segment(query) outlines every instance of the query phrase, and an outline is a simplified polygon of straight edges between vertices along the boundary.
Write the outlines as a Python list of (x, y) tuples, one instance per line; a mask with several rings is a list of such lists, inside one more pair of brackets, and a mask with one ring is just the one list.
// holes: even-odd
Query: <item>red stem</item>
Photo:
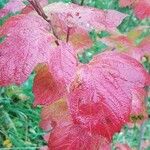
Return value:
[(69, 26), (67, 29), (67, 34), (66, 41), (68, 44), (69, 40), (70, 32), (71, 28)]

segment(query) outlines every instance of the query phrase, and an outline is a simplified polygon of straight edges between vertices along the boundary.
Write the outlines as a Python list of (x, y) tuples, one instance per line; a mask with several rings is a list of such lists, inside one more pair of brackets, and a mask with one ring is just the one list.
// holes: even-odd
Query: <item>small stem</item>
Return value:
[(59, 46), (59, 44), (58, 40), (55, 40), (56, 45)]
[[(28, 0), (29, 2), (40, 16), (49, 23), (52, 30), (53, 34), (56, 38), (56, 39), (60, 39), (59, 38), (55, 32), (54, 28), (53, 27), (50, 19), (48, 19), (48, 17), (45, 13), (43, 9), (38, 0)], [(58, 45), (58, 40), (57, 43)]]
[(68, 44), (69, 40), (70, 32), (71, 28), (69, 26), (67, 29), (67, 34), (66, 41)]

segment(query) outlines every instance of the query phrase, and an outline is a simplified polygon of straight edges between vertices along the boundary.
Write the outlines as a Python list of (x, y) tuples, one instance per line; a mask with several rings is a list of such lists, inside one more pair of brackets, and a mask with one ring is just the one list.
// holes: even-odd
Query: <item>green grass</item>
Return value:
[(0, 147), (2, 148), (6, 148), (8, 147), (21, 149), (23, 148), (27, 148), (28, 150), (37, 149), (33, 147), (39, 147), (44, 144), (44, 141), (42, 137), (45, 133), (40, 129), (38, 124), (39, 124), (40, 119), (39, 117), (40, 113), (40, 109), (39, 107), (33, 108), (32, 104), (34, 98), (32, 92), (32, 86), (33, 76), (31, 76), (28, 81), (27, 81), (22, 85), (20, 87), (16, 86), (10, 86), (5, 88), (1, 88), (0, 91), (0, 143)]

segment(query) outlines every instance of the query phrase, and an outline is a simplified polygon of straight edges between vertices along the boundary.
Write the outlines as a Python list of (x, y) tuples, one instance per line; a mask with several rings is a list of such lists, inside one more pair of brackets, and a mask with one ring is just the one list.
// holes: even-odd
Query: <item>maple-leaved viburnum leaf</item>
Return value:
[(71, 121), (71, 117), (69, 112), (68, 110), (67, 101), (65, 99), (61, 99), (57, 101), (52, 104), (45, 106), (42, 107), (41, 115), (41, 119), (42, 119), (40, 123), (40, 127), (46, 131), (48, 131), (53, 128), (60, 125), (61, 124), (66, 124), (66, 122), (70, 122)]
[(74, 124), (67, 124), (65, 125), (61, 125), (55, 128), (50, 135), (50, 138), (48, 144), (49, 149), (56, 150), (92, 150), (102, 149), (105, 150), (110, 150), (110, 148), (106, 148), (108, 144), (104, 138), (98, 135), (97, 134), (93, 135), (89, 132), (86, 132), (83, 128), (78, 125)]
[(67, 92), (67, 87), (70, 85), (74, 78), (76, 70), (77, 63), (76, 58), (75, 51), (71, 44), (66, 43), (62, 42), (62, 44), (60, 41), (60, 45), (55, 48), (50, 50), (50, 56), (49, 58), (50, 60), (47, 67), (45, 66), (40, 69), (38, 69), (35, 79), (34, 85), (33, 88), (33, 92), (35, 96), (35, 100), (34, 105), (41, 104), (41, 105), (45, 104), (49, 104), (65, 96), (66, 90)]
[(148, 0), (120, 0), (119, 3), (121, 7), (131, 6), (132, 7), (135, 14), (139, 19), (143, 19), (148, 18), (150, 17), (150, 1)]
[[(105, 11), (73, 4), (55, 3), (48, 6), (44, 9), (49, 18), (44, 19), (33, 12), (12, 17), (0, 28), (0, 37), (5, 39), (0, 43), (0, 85), (4, 86), (12, 84), (20, 84), (25, 81), (34, 69), (36, 74), (34, 81), (33, 90), (35, 97), (34, 105), (48, 105), (43, 110), (41, 125), (47, 131), (53, 128), (52, 132), (47, 138), (49, 149), (58, 150), (66, 149), (81, 150), (87, 149), (91, 150), (106, 149), (108, 140), (111, 140), (114, 133), (119, 131), (124, 124), (130, 121), (130, 116), (139, 114), (143, 112), (143, 105), (139, 98), (145, 97), (144, 87), (150, 84), (150, 77), (141, 64), (134, 59), (126, 55), (115, 52), (104, 52), (98, 55), (88, 64), (78, 64), (76, 56), (78, 48), (80, 49), (85, 48), (86, 41), (89, 41), (87, 32), (93, 29), (99, 30), (114, 31), (116, 28), (126, 16), (126, 15), (114, 10), (109, 10)], [(83, 42), (76, 41), (77, 37), (87, 39)], [(142, 49), (150, 46), (141, 44)], [(59, 102), (64, 97), (66, 101)], [(79, 32), (82, 32), (82, 36), (78, 36)], [(49, 109), (48, 115), (44, 111)], [(56, 114), (52, 112), (57, 108)], [(45, 14), (41, 14), (43, 17)]]
[(10, 13), (14, 13), (18, 12), (24, 8), (26, 6), (23, 2), (23, 0), (9, 0), (9, 2), (1, 9), (0, 10), (0, 18), (5, 16), (9, 14)]
[[(100, 30), (104, 30), (111, 31), (115, 30), (117, 26), (119, 26), (122, 21), (127, 15), (117, 11), (113, 10), (106, 10), (108, 11), (101, 10), (94, 8), (84, 6), (80, 6), (75, 4), (67, 4), (60, 2), (58, 3), (54, 3), (44, 7), (44, 10), (49, 17), (52, 18), (56, 16), (56, 14), (58, 18), (69, 27), (72, 27), (77, 26), (81, 28), (89, 31), (93, 29)], [(55, 24), (55, 22), (52, 23)]]
[(82, 125), (82, 127), (93, 133), (98, 133), (106, 138), (111, 139), (114, 133), (120, 130), (123, 125), (129, 120), (132, 107), (132, 92), (139, 88), (140, 89), (136, 91), (136, 95), (137, 94), (150, 82), (150, 78), (148, 74), (141, 65), (137, 61), (132, 58), (125, 55), (114, 52), (106, 52), (96, 56), (93, 61), (92, 61), (87, 65), (81, 65), (76, 76), (74, 83), (72, 84), (72, 88), (69, 94), (69, 108), (75, 123)]
[(150, 37), (148, 36), (143, 39), (139, 44), (136, 44), (136, 40), (142, 33), (143, 29), (139, 28), (136, 28), (136, 29), (129, 31), (127, 35), (118, 33), (113, 33), (111, 36), (101, 39), (100, 40), (107, 45), (110, 49), (110, 50), (113, 49), (116, 51), (126, 54), (132, 57), (140, 62), (142, 62), (142, 59), (145, 55), (148, 59), (150, 56)]
[(61, 41), (66, 41), (68, 33), (69, 35), (69, 42), (71, 42), (76, 50), (77, 52), (77, 50), (81, 50), (85, 48), (90, 48), (92, 45), (93, 44), (88, 32), (80, 27), (76, 26), (71, 26), (73, 27), (68, 26), (65, 21), (60, 19), (57, 14), (53, 14), (52, 19), (51, 17), (52, 23), (53, 27), (54, 25), (56, 35), (58, 35), (59, 39), (63, 40)]
[[(110, 150), (110, 146), (107, 140), (101, 136), (97, 134), (92, 134), (83, 129), (81, 126), (73, 123), (68, 109), (67, 102), (65, 99), (62, 99), (55, 102), (52, 104), (47, 106), (43, 106), (41, 116), (42, 120), (40, 124), (40, 125), (44, 130), (52, 132), (47, 134), (44, 137), (45, 140), (48, 141), (48, 145), (49, 149), (58, 150), (67, 149), (72, 150), (86, 150), (84, 149), (91, 150), (96, 150), (102, 148), (100, 149)], [(52, 129), (51, 131), (49, 130)]]
[(135, 2), (135, 0), (120, 0), (119, 3), (121, 7), (125, 7), (129, 6)]
[[(14, 14), (22, 11), (23, 9), (23, 12), (29, 12), (34, 9), (33, 8), (31, 5), (27, 5), (26, 7), (25, 2), (27, 2), (27, 0), (9, 0), (7, 4), (6, 2), (6, 5), (1, 9), (0, 10), (0, 18), (1, 18), (9, 14), (10, 13), (14, 13)], [(48, 4), (48, 0), (39, 0), (40, 4), (43, 6), (49, 5)], [(30, 11), (26, 11), (29, 9), (30, 7)]]
[(46, 62), (50, 57), (50, 49), (52, 49), (51, 43), (53, 40), (53, 35), (48, 32), (50, 29), (49, 25), (44, 19), (39, 16), (33, 15), (19, 15), (12, 17), (8, 20), (6, 22), (0, 29), (0, 37), (1, 37), (5, 36), (5, 40), (0, 44), (0, 85), (4, 85), (2, 86), (13, 84), (20, 84), (25, 81), (38, 63)]

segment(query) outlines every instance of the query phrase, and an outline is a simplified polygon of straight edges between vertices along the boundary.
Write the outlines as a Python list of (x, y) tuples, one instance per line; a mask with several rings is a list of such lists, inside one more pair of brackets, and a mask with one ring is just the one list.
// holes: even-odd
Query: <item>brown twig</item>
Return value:
[[(28, 0), (29, 2), (40, 16), (49, 23), (54, 36), (57, 38), (55, 39), (59, 39), (59, 38), (56, 33), (53, 27), (50, 19), (48, 19), (48, 17), (45, 13), (43, 9), (38, 0)], [(58, 44), (56, 45), (59, 45), (58, 41), (54, 43)]]
[(67, 29), (67, 34), (66, 41), (68, 44), (69, 40), (70, 32), (71, 28), (69, 26)]

